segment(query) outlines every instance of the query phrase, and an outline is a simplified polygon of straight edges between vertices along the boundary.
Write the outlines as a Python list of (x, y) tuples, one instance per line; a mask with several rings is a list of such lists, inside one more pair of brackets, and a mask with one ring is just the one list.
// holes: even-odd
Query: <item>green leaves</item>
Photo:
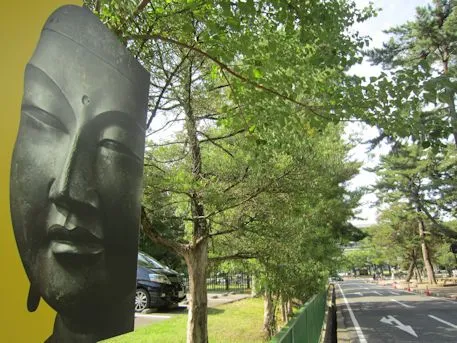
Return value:
[[(439, 2), (427, 7), (418, 7), (415, 20), (387, 30), (393, 37), (380, 49), (372, 49), (367, 53), (373, 63), (380, 64), (390, 71), (391, 84), (383, 84), (377, 83), (375, 93), (379, 93), (372, 99), (379, 99), (378, 103), (372, 108), (371, 115), (375, 117), (375, 122), (394, 138), (401, 137), (410, 137), (414, 140), (424, 139), (429, 142), (431, 146), (441, 146), (443, 141), (448, 139), (450, 128), (456, 127), (457, 119), (453, 103), (455, 98), (456, 84), (452, 81), (455, 74), (455, 67), (452, 61), (456, 58), (454, 47), (457, 43), (457, 37), (455, 33), (457, 29), (456, 12), (455, 4), (449, 0)], [(385, 107), (391, 122), (384, 121), (382, 117), (386, 115), (378, 111), (379, 107)], [(400, 111), (405, 115), (399, 116), (391, 116), (392, 111)], [(428, 121), (424, 121), (422, 115), (427, 108)], [(432, 132), (436, 133), (433, 137), (427, 133)], [(436, 135), (438, 131), (442, 132), (441, 136)], [(453, 139), (457, 142), (457, 136)]]
[(263, 74), (262, 74), (261, 70), (257, 68), (253, 68), (252, 72), (254, 77), (254, 78), (258, 79), (262, 77)]
[[(343, 184), (357, 173), (359, 165), (346, 161), (348, 148), (341, 140), (342, 129), (337, 123), (342, 119), (365, 114), (365, 97), (361, 79), (346, 75), (345, 71), (359, 60), (364, 38), (348, 34), (348, 27), (359, 20), (364, 20), (372, 11), (359, 12), (352, 3), (344, 1), (260, 0), (231, 1), (227, 0), (200, 1), (154, 0), (139, 12), (122, 2), (108, 8), (105, 18), (112, 23), (113, 29), (128, 42), (127, 46), (151, 72), (150, 113), (172, 125), (178, 133), (164, 142), (151, 143), (146, 155), (144, 202), (153, 218), (174, 232), (169, 238), (190, 248), (198, 241), (209, 242), (212, 256), (219, 257), (240, 252), (256, 253), (272, 280), (288, 280), (282, 290), (279, 281), (275, 286), (279, 290), (296, 294), (312, 291), (326, 282), (326, 270), (333, 269), (340, 252), (337, 243), (358, 199), (358, 195), (345, 190)], [(157, 133), (149, 130), (153, 140)]]

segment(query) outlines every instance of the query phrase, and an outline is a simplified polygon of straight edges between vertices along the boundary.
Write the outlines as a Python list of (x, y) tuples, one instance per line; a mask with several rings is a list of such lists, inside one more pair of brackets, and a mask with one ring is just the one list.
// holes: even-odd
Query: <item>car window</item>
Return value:
[(148, 266), (149, 264), (149, 263), (142, 254), (138, 254), (138, 264), (142, 266)]
[(156, 260), (150, 256), (143, 253), (139, 253), (138, 256), (138, 264), (139, 264), (146, 267), (151, 267), (155, 269), (166, 269), (166, 267), (161, 264)]

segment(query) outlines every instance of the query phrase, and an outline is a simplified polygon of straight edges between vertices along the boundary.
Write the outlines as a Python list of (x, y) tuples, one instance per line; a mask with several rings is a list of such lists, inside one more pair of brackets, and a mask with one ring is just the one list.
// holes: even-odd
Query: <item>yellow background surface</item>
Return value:
[(9, 178), (11, 157), (19, 122), (20, 106), (23, 90), (23, 75), (25, 66), (32, 54), (38, 40), (43, 25), (47, 17), (57, 8), (65, 4), (73, 4), (82, 5), (82, 1), (45, 0), (7, 1), (2, 0), (0, 8), (0, 32), (1, 42), (0, 57), (1, 75), (0, 92), (2, 101), (0, 119), (0, 299), (0, 342), (25, 342), (29, 343), (42, 342), (52, 333), (55, 313), (42, 299), (36, 312), (30, 314), (27, 310), (26, 305), (29, 283), (23, 268), (18, 252), (12, 229), (9, 205)]

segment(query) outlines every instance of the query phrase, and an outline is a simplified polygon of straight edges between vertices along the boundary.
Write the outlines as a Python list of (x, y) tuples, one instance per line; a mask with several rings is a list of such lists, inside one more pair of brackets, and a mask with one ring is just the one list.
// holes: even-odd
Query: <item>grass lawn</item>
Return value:
[[(210, 308), (208, 312), (208, 321), (209, 343), (260, 343), (264, 342), (262, 335), (263, 311), (263, 302), (262, 298), (249, 298), (237, 302), (223, 305), (214, 308)], [(147, 327), (140, 328), (134, 332), (103, 341), (107, 343), (152, 343), (156, 342), (161, 343), (186, 343), (187, 314), (181, 314), (170, 319), (152, 325)]]

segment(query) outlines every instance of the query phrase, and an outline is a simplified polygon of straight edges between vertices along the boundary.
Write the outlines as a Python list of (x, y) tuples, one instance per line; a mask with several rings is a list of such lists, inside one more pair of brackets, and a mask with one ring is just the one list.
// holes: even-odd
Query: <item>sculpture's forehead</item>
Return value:
[(90, 99), (92, 110), (94, 114), (110, 111), (121, 111), (133, 116), (140, 123), (144, 122), (145, 104), (141, 96), (142, 92), (129, 80), (112, 66), (104, 61), (81, 45), (52, 31), (49, 31), (42, 35), (34, 54), (29, 63), (43, 71), (60, 89), (76, 113), (84, 106), (81, 100), (84, 96)]

